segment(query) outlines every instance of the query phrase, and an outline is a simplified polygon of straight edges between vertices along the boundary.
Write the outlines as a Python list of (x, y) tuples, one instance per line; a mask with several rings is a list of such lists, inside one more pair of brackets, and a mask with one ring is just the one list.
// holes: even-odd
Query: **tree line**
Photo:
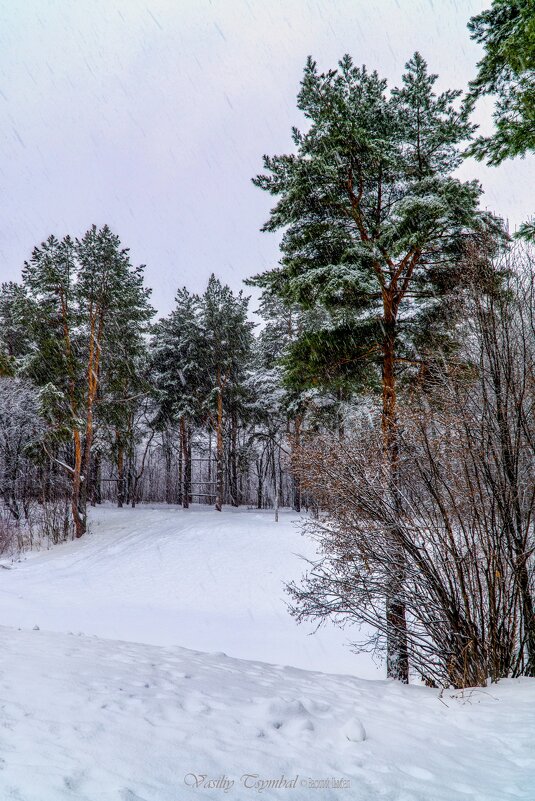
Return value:
[(51, 237), (35, 249), (23, 269), (21, 284), (3, 283), (0, 294), (0, 330), (3, 415), (0, 419), (3, 511), (14, 523), (31, 518), (31, 511), (50, 503), (52, 509), (67, 499), (71, 510), (55, 537), (82, 536), (87, 528), (87, 505), (113, 499), (120, 506), (150, 500), (181, 503), (186, 509), (193, 500), (212, 504), (220, 512), (224, 504), (284, 505), (301, 503), (293, 492), (288, 443), (284, 443), (289, 416), (275, 376), (268, 380), (263, 366), (279, 357), (270, 324), (255, 338), (255, 324), (248, 319), (248, 298), (211, 277), (202, 296), (179, 289), (172, 313), (154, 323), (149, 290), (143, 285), (143, 267), (134, 267), (118, 236), (107, 227), (91, 227), (81, 239)]

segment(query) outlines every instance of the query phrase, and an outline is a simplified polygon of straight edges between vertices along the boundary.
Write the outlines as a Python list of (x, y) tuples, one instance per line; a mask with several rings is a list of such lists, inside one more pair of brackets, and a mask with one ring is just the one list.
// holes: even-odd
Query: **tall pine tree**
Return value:
[(201, 369), (206, 369), (210, 379), (212, 389), (210, 401), (212, 407), (216, 440), (216, 510), (221, 511), (224, 497), (224, 435), (225, 417), (231, 413), (240, 385), (244, 380), (251, 352), (253, 338), (252, 331), (254, 324), (247, 320), (248, 300), (241, 291), (236, 295), (213, 275), (209, 279), (207, 288), (201, 299), (201, 319), (206, 348), (206, 357)]
[[(306, 308), (322, 307), (328, 314), (323, 329), (303, 333), (294, 347), (293, 371), (313, 383), (336, 383), (344, 376), (356, 386), (368, 386), (379, 372), (382, 400), (381, 414), (385, 460), (389, 477), (387, 490), (401, 515), (401, 501), (398, 489), (398, 445), (396, 408), (400, 367), (418, 361), (417, 341), (432, 317), (447, 325), (448, 315), (437, 313), (446, 298), (445, 288), (463, 280), (460, 258), (468, 239), (487, 236), (496, 223), (477, 209), (481, 189), (477, 182), (462, 182), (452, 176), (461, 159), (459, 145), (474, 132), (463, 108), (456, 108), (460, 92), (434, 93), (435, 75), (429, 74), (424, 60), (417, 52), (406, 66), (401, 86), (388, 93), (386, 82), (375, 73), (355, 66), (347, 54), (336, 69), (320, 74), (312, 58), (307, 62), (297, 104), (309, 123), (306, 133), (293, 129), (294, 154), (264, 157), (265, 173), (253, 180), (257, 186), (279, 198), (263, 231), (283, 230), (281, 267), (255, 277), (254, 283)], [(400, 560), (387, 600), (387, 675), (408, 681), (403, 561), (394, 530), (390, 541)]]
[(143, 268), (131, 266), (128, 250), (122, 248), (119, 238), (106, 226), (100, 229), (93, 225), (81, 239), (74, 241), (69, 236), (60, 241), (52, 236), (34, 250), (23, 270), (23, 284), (28, 300), (26, 309), (29, 341), (29, 352), (24, 371), (36, 384), (47, 387), (48, 408), (51, 422), (50, 436), (55, 446), (63, 444), (67, 446), (66, 458), (56, 460), (70, 476), (72, 485), (71, 504), (76, 537), (82, 537), (87, 527), (86, 509), (99, 395), (103, 382), (103, 372), (107, 369), (110, 374), (115, 369), (117, 351), (124, 336), (141, 336), (153, 312), (148, 302), (150, 291), (143, 287)]
[(175, 300), (175, 307), (167, 317), (160, 320), (153, 330), (151, 357), (159, 406), (160, 426), (167, 431), (176, 424), (179, 428), (181, 477), (180, 494), (184, 508), (188, 508), (191, 491), (191, 443), (193, 427), (201, 423), (207, 414), (205, 406), (211, 389), (205, 364), (207, 360), (206, 341), (202, 328), (201, 311), (201, 301), (198, 295), (192, 294), (184, 287), (178, 291)]

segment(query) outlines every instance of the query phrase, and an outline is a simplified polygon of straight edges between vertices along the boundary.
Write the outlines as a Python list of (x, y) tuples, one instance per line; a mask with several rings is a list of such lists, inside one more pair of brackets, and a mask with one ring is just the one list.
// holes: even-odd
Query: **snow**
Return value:
[[(186, 799), (288, 799), (292, 801), (463, 801), (531, 801), (535, 796), (535, 679), (504, 681), (485, 689), (454, 693), (355, 677), (354, 665), (373, 670), (369, 657), (358, 659), (341, 646), (344, 635), (327, 629), (310, 638), (285, 615), (281, 584), (302, 569), (294, 552), (310, 548), (291, 526), (292, 514), (284, 513), (278, 526), (267, 513), (193, 511), (186, 513), (173, 508), (116, 510), (109, 507), (93, 512), (93, 533), (84, 540), (37, 554), (1, 573), (3, 619), (0, 667), (0, 798), (18, 801), (182, 801)], [(332, 665), (332, 674), (257, 661), (266, 661)], [(178, 647), (182, 639), (191, 647), (240, 653), (245, 659)], [(217, 602), (215, 620), (210, 622), (210, 604)], [(353, 675), (340, 674), (346, 660)]]
[[(533, 734), (535, 723), (535, 680), (507, 681), (489, 690), (439, 699), (435, 690), (297, 670), (186, 650), (45, 632), (22, 632), (1, 628), (0, 701), (2, 712), (0, 735), (0, 798), (28, 801), (162, 801), (227, 797), (241, 801), (250, 798), (335, 801), (381, 799), (391, 801), (503, 801), (534, 798), (535, 784)], [(245, 789), (240, 779), (246, 774), (260, 780), (298, 778), (295, 789)], [(309, 779), (321, 783), (338, 781), (339, 787), (309, 787)], [(235, 783), (225, 794), (221, 780)], [(210, 781), (221, 783), (219, 788), (207, 786)]]
[(225, 510), (222, 514), (196, 505), (185, 513), (180, 507), (159, 505), (119, 509), (109, 505), (90, 510), (90, 535), (29, 557), (1, 574), (0, 597), (3, 624), (26, 629), (38, 624), (42, 630), (78, 633), (157, 645), (177, 645), (202, 651), (223, 652), (232, 656), (329, 672), (354, 673), (366, 678), (382, 678), (385, 671), (366, 654), (356, 655), (345, 645), (350, 634), (330, 625), (313, 634), (314, 626), (297, 625), (288, 612), (283, 583), (299, 577), (307, 567), (300, 555), (314, 557), (315, 549), (294, 524), (299, 515), (282, 510), (276, 525), (272, 511)]

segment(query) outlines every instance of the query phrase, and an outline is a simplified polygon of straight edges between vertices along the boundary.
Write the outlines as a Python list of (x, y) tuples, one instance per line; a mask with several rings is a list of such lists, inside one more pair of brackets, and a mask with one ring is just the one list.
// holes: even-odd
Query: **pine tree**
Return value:
[(28, 298), (26, 310), (30, 345), (25, 372), (35, 383), (49, 388), (44, 394), (51, 423), (50, 437), (59, 445), (70, 442), (73, 450), (66, 460), (55, 459), (69, 474), (72, 482), (71, 505), (76, 537), (83, 536), (87, 526), (86, 509), (98, 396), (102, 386), (102, 377), (107, 365), (110, 376), (116, 365), (112, 352), (120, 347), (124, 336), (141, 335), (153, 312), (148, 303), (149, 291), (143, 288), (143, 267), (134, 268), (130, 263), (128, 251), (122, 248), (119, 238), (106, 226), (99, 230), (94, 225), (81, 239), (74, 241), (69, 236), (60, 241), (52, 236), (33, 251), (32, 256), (23, 268), (23, 285)]
[(254, 324), (247, 320), (248, 298), (240, 291), (236, 296), (212, 274), (209, 280), (207, 288), (201, 299), (201, 322), (206, 348), (206, 358), (203, 367), (207, 372), (212, 388), (210, 404), (214, 410), (214, 425), (216, 436), (216, 496), (215, 507), (218, 512), (222, 509), (224, 494), (224, 419), (231, 411), (231, 403), (244, 379), (250, 357), (253, 339), (252, 331)]
[(245, 380), (252, 344), (252, 323), (247, 321), (248, 300), (241, 292), (236, 296), (212, 274), (202, 296), (191, 294), (184, 288), (177, 293), (175, 309), (155, 326), (151, 350), (162, 427), (178, 424), (180, 433), (183, 481), (183, 506), (188, 507), (191, 490), (191, 465), (192, 433), (196, 427), (214, 429), (216, 436), (216, 509), (221, 511), (224, 495), (224, 475), (225, 437), (228, 433), (229, 472), (231, 501), (236, 506), (238, 502), (237, 480), (238, 468), (238, 453), (237, 438), (240, 419), (244, 412), (247, 391)]
[[(82, 488), (82, 507), (86, 504), (89, 481), (93, 439), (95, 406), (99, 388), (105, 389), (101, 379), (101, 374), (107, 373), (109, 389), (117, 388), (124, 393), (117, 406), (124, 419), (128, 420), (128, 402), (121, 407), (121, 401), (125, 401), (124, 392), (134, 388), (137, 382), (134, 373), (137, 358), (141, 355), (143, 348), (143, 334), (154, 311), (149, 304), (150, 291), (143, 286), (143, 266), (133, 267), (130, 263), (128, 250), (122, 248), (119, 238), (106, 226), (99, 230), (93, 226), (77, 244), (77, 256), (79, 263), (77, 278), (77, 290), (88, 341), (87, 378), (87, 391), (85, 399), (86, 421), (83, 467), (85, 478)], [(114, 399), (107, 397), (108, 404)]]
[[(297, 105), (310, 123), (306, 133), (293, 129), (294, 154), (263, 158), (266, 172), (253, 180), (256, 185), (279, 198), (263, 231), (283, 229), (281, 267), (256, 277), (254, 283), (304, 308), (323, 308), (327, 323), (312, 332), (305, 331), (294, 346), (289, 368), (302, 384), (369, 388), (379, 378), (382, 396), (383, 448), (390, 478), (388, 490), (401, 513), (398, 485), (398, 445), (396, 407), (400, 366), (413, 364), (426, 355), (417, 352), (417, 339), (429, 321), (430, 310), (447, 325), (447, 316), (436, 314), (446, 298), (444, 287), (463, 280), (459, 260), (467, 241), (486, 236), (497, 228), (490, 216), (477, 211), (481, 189), (477, 182), (461, 182), (451, 175), (462, 159), (458, 146), (474, 132), (465, 111), (456, 107), (460, 92), (434, 93), (435, 75), (429, 74), (424, 60), (417, 52), (407, 65), (401, 86), (387, 95), (386, 82), (345, 56), (336, 69), (320, 75), (312, 58), (307, 61)], [(403, 600), (403, 561), (400, 553), (398, 574), (391, 577), (391, 592), (386, 601), (388, 622), (387, 675), (408, 681), (405, 610)], [(391, 539), (393, 550), (397, 548), (394, 530)]]
[(488, 164), (497, 165), (507, 158), (522, 156), (535, 149), (535, 8), (532, 0), (493, 0), (490, 8), (471, 18), (468, 26), (473, 39), (484, 46), (485, 54), (478, 64), (478, 74), (470, 85), (470, 96), (472, 102), (485, 95), (497, 96), (494, 118), (496, 129), (494, 135), (487, 137), (479, 136), (469, 150), (470, 154), (481, 160), (486, 159)]
[(198, 295), (192, 294), (184, 287), (177, 292), (174, 310), (165, 318), (160, 320), (154, 328), (151, 349), (151, 359), (159, 406), (160, 425), (164, 429), (176, 424), (179, 429), (183, 487), (181, 495), (184, 508), (188, 507), (191, 494), (191, 441), (193, 427), (203, 421), (206, 413), (205, 406), (211, 388), (206, 370), (207, 344), (202, 328), (201, 311), (201, 301)]

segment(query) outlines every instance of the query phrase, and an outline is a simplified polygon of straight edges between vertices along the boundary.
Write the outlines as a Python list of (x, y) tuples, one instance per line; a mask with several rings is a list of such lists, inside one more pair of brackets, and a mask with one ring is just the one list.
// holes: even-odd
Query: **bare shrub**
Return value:
[(48, 546), (69, 540), (74, 537), (74, 529), (70, 515), (70, 507), (68, 497), (54, 499), (49, 499), (41, 503), (33, 505), (27, 521), (28, 539), (28, 547), (35, 547)]
[(406, 395), (397, 420), (400, 448), (398, 485), (393, 494), (382, 452), (380, 431), (376, 427), (359, 425), (343, 439), (317, 435), (304, 443), (300, 457), (302, 487), (315, 496), (322, 513), (305, 525), (320, 543), (323, 557), (311, 566), (302, 583), (289, 586), (296, 617), (368, 623), (376, 630), (375, 644), (382, 648), (388, 632), (384, 610), (392, 576), (403, 570), (401, 597), (407, 611), (407, 641), (411, 668), (429, 684), (460, 687), (481, 685), (504, 676), (535, 675), (534, 557), (535, 545), (535, 361), (533, 272), (529, 269), (512, 277), (508, 295), (499, 302), (473, 296), (473, 322), (466, 327), (467, 345), (462, 362), (444, 364), (422, 391), (418, 386)]
[(11, 556), (19, 550), (19, 526), (11, 519), (7, 517), (0, 517), (0, 557)]

